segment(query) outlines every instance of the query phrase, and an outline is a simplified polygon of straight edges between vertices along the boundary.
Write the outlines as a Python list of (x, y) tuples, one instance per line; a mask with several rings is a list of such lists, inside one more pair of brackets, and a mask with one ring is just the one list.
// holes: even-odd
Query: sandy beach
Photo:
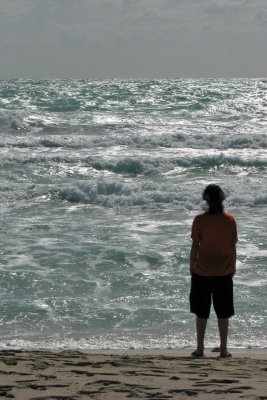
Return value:
[(39, 400), (80, 399), (156, 399), (189, 399), (187, 398), (225, 400), (244, 399), (267, 399), (267, 361), (266, 352), (246, 352), (234, 353), (233, 357), (225, 359), (218, 358), (218, 353), (207, 352), (206, 358), (193, 358), (186, 352), (176, 351), (149, 352), (101, 353), (97, 354), (74, 351), (64, 351), (59, 353), (46, 351), (9, 351), (0, 351), (0, 398), (6, 398)]

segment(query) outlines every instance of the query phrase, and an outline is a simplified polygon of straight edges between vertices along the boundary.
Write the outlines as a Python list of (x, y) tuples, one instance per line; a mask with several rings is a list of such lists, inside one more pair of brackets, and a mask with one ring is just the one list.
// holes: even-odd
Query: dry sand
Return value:
[(187, 353), (162, 351), (161, 354), (142, 352), (85, 354), (75, 351), (65, 351), (60, 353), (44, 351), (0, 351), (0, 398), (6, 398), (40, 400), (110, 399), (114, 400), (129, 399), (147, 399), (160, 400), (171, 399), (224, 400), (244, 399), (249, 400), (256, 399), (267, 400), (267, 353), (235, 353), (232, 358), (220, 359), (213, 353), (207, 354), (205, 358), (191, 358)]

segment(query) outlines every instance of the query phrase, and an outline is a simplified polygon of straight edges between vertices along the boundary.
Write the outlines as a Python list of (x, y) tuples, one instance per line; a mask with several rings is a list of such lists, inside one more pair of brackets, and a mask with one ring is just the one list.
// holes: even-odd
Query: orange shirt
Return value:
[(196, 260), (193, 270), (196, 274), (203, 276), (222, 276), (234, 273), (235, 271), (235, 245), (238, 240), (236, 224), (234, 217), (230, 214), (225, 212), (218, 214), (203, 213), (196, 216), (193, 222), (191, 239), (199, 244)]

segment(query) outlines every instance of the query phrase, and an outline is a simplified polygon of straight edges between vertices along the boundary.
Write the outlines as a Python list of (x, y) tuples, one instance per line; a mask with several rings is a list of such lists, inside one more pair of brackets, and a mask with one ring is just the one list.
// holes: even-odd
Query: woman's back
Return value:
[(234, 250), (237, 239), (237, 233), (235, 220), (233, 216), (225, 212), (213, 214), (207, 212), (197, 215), (192, 226), (192, 238), (194, 242), (198, 242), (199, 244), (198, 254), (194, 268), (194, 272), (203, 276), (221, 276), (234, 273), (235, 269), (235, 257)]

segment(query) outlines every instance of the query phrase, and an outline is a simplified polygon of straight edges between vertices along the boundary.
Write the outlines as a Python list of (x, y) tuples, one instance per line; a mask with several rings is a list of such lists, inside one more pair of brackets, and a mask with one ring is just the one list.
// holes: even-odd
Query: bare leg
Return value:
[(197, 339), (197, 348), (192, 354), (192, 355), (197, 356), (203, 356), (204, 354), (204, 342), (205, 334), (207, 323), (207, 319), (196, 317), (196, 321)]
[(227, 357), (231, 356), (227, 349), (227, 341), (228, 335), (229, 319), (227, 318), (218, 318), (218, 323), (220, 338), (220, 356), (223, 357)]

